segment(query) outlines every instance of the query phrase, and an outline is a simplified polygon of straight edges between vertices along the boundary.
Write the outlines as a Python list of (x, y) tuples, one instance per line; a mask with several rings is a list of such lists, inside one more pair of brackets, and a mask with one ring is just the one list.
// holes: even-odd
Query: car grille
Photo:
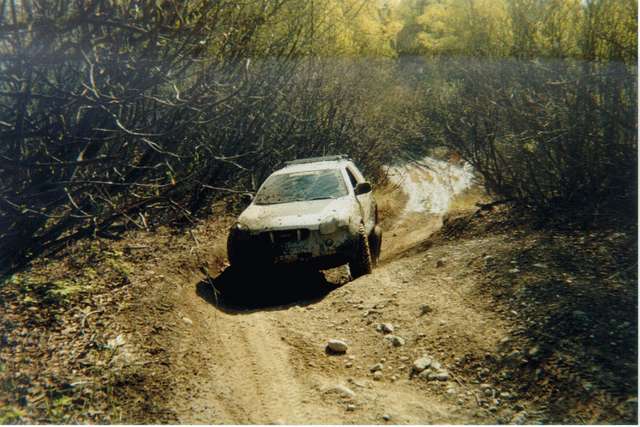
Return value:
[(283, 243), (295, 241), (302, 241), (308, 239), (310, 233), (310, 229), (291, 229), (289, 230), (280, 230), (268, 232), (263, 234), (268, 235), (269, 240), (273, 243)]

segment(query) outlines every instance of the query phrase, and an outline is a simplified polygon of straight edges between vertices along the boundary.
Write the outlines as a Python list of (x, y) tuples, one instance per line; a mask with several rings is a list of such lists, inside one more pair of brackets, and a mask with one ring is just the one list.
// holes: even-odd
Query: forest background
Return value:
[(491, 196), (542, 218), (568, 218), (586, 224), (615, 221), (635, 223), (637, 200), (637, 0), (299, 0), (242, 1), (100, 0), (1, 0), (0, 9), (0, 265), (5, 272), (82, 236), (110, 236), (130, 227), (145, 229), (207, 215), (213, 201), (250, 191), (286, 159), (346, 152), (378, 182), (385, 181), (383, 166), (441, 150), (471, 163)]

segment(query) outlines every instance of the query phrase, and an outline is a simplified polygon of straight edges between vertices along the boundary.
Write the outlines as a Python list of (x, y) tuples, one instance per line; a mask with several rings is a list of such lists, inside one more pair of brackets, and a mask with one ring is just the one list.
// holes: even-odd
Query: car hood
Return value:
[(238, 222), (248, 227), (251, 231), (256, 232), (283, 229), (299, 228), (318, 229), (320, 224), (335, 218), (343, 218), (347, 221), (354, 206), (348, 195), (342, 198), (308, 201), (304, 201), (266, 205), (251, 204), (238, 218)]

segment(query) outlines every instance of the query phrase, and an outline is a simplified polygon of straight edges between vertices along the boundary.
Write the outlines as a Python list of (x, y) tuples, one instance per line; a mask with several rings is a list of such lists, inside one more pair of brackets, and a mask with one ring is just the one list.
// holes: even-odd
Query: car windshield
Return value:
[(259, 191), (256, 196), (255, 203), (264, 205), (269, 204), (286, 203), (298, 201), (304, 201), (339, 198), (348, 194), (344, 181), (339, 171), (335, 169), (326, 169), (324, 170), (318, 170), (272, 175), (265, 182)]

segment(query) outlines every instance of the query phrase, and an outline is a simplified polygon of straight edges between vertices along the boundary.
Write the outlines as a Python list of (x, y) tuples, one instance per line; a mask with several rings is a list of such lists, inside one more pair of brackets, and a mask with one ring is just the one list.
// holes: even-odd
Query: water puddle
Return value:
[(394, 184), (399, 186), (409, 196), (403, 214), (418, 213), (442, 214), (446, 213), (453, 198), (471, 186), (473, 178), (472, 167), (468, 164), (457, 165), (446, 161), (438, 160), (430, 157), (426, 157), (419, 161), (388, 168), (389, 177)]

